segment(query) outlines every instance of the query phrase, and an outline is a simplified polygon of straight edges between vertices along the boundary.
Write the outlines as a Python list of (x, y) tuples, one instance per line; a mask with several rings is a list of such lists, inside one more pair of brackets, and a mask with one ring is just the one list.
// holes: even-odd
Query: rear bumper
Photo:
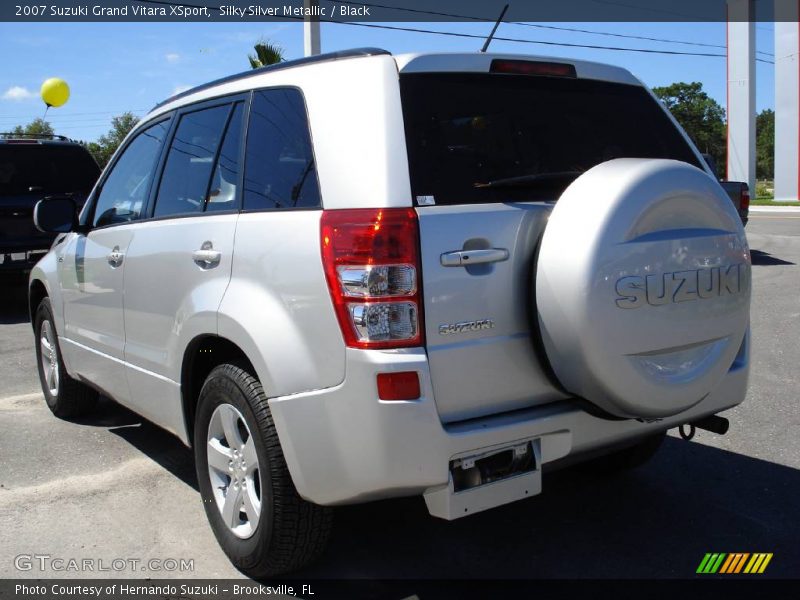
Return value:
[[(541, 485), (541, 465), (570, 456), (625, 442), (731, 408), (744, 401), (748, 375), (747, 347), (719, 387), (695, 407), (674, 417), (648, 423), (632, 420), (609, 420), (590, 415), (573, 402), (567, 401), (445, 426), (441, 422), (435, 406), (425, 350), (383, 351), (348, 350), (346, 380), (337, 387), (271, 399), (270, 406), (291, 476), (301, 496), (313, 502), (326, 505), (354, 503), (383, 498), (424, 494), (432, 515), (453, 518), (538, 493)], [(449, 469), (450, 460), (530, 441), (538, 457), (536, 472), (454, 494)], [(377, 372), (416, 371), (420, 377), (422, 399), (405, 402), (385, 402), (377, 399), (376, 376)]]
[(49, 246), (41, 248), (42, 244), (38, 244), (33, 246), (17, 248), (0, 247), (0, 274), (7, 273), (18, 273), (29, 272), (32, 268), (49, 250)]

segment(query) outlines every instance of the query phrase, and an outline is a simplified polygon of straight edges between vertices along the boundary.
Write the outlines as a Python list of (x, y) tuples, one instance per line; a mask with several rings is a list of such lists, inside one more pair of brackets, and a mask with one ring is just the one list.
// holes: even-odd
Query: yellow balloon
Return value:
[(70, 92), (69, 86), (63, 79), (57, 78), (49, 78), (42, 84), (40, 93), (43, 101), (50, 107), (59, 107), (65, 104), (69, 98)]

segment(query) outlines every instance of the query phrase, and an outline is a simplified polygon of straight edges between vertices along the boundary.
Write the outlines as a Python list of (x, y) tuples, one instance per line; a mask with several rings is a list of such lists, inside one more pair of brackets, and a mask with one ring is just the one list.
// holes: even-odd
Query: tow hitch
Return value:
[(687, 424), (680, 425), (679, 429), (679, 433), (682, 438), (686, 440), (691, 440), (694, 436), (697, 429), (702, 429), (720, 435), (725, 435), (729, 429), (729, 420), (723, 417), (716, 415), (712, 415)]

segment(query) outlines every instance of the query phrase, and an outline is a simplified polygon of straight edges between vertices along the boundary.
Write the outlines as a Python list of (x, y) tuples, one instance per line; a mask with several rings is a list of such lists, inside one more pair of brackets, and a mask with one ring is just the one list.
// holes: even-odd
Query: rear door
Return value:
[(166, 153), (161, 177), (156, 183), (148, 219), (138, 225), (126, 257), (124, 322), (126, 334), (125, 355), (127, 373), (135, 410), (171, 431), (180, 431), (182, 424), (179, 388), (180, 370), (184, 347), (195, 335), (216, 333), (218, 308), (231, 276), (234, 237), (241, 195), (241, 141), (246, 102), (242, 95), (190, 106), (177, 113), (174, 131)]
[(486, 61), (484, 72), (401, 72), (400, 81), (412, 191), (420, 222), (426, 341), (437, 407), (443, 422), (455, 421), (542, 404), (565, 397), (550, 373), (537, 330), (533, 277), (537, 246), (555, 201), (572, 181), (595, 165), (619, 157), (672, 158), (698, 165), (696, 154), (647, 91), (641, 86), (578, 78), (571, 66), (519, 61)]

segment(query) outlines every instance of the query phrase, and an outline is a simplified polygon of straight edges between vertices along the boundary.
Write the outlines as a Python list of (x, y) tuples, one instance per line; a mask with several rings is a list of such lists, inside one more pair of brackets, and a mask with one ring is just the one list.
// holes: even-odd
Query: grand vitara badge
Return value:
[(616, 283), (615, 289), (617, 294), (616, 304), (619, 308), (632, 309), (647, 305), (656, 306), (736, 294), (744, 292), (749, 284), (744, 262), (732, 265), (641, 276), (628, 276), (620, 278)]
[(491, 329), (494, 327), (494, 322), (490, 319), (482, 319), (478, 320), (468, 321), (439, 325), (439, 335), (449, 335)]

